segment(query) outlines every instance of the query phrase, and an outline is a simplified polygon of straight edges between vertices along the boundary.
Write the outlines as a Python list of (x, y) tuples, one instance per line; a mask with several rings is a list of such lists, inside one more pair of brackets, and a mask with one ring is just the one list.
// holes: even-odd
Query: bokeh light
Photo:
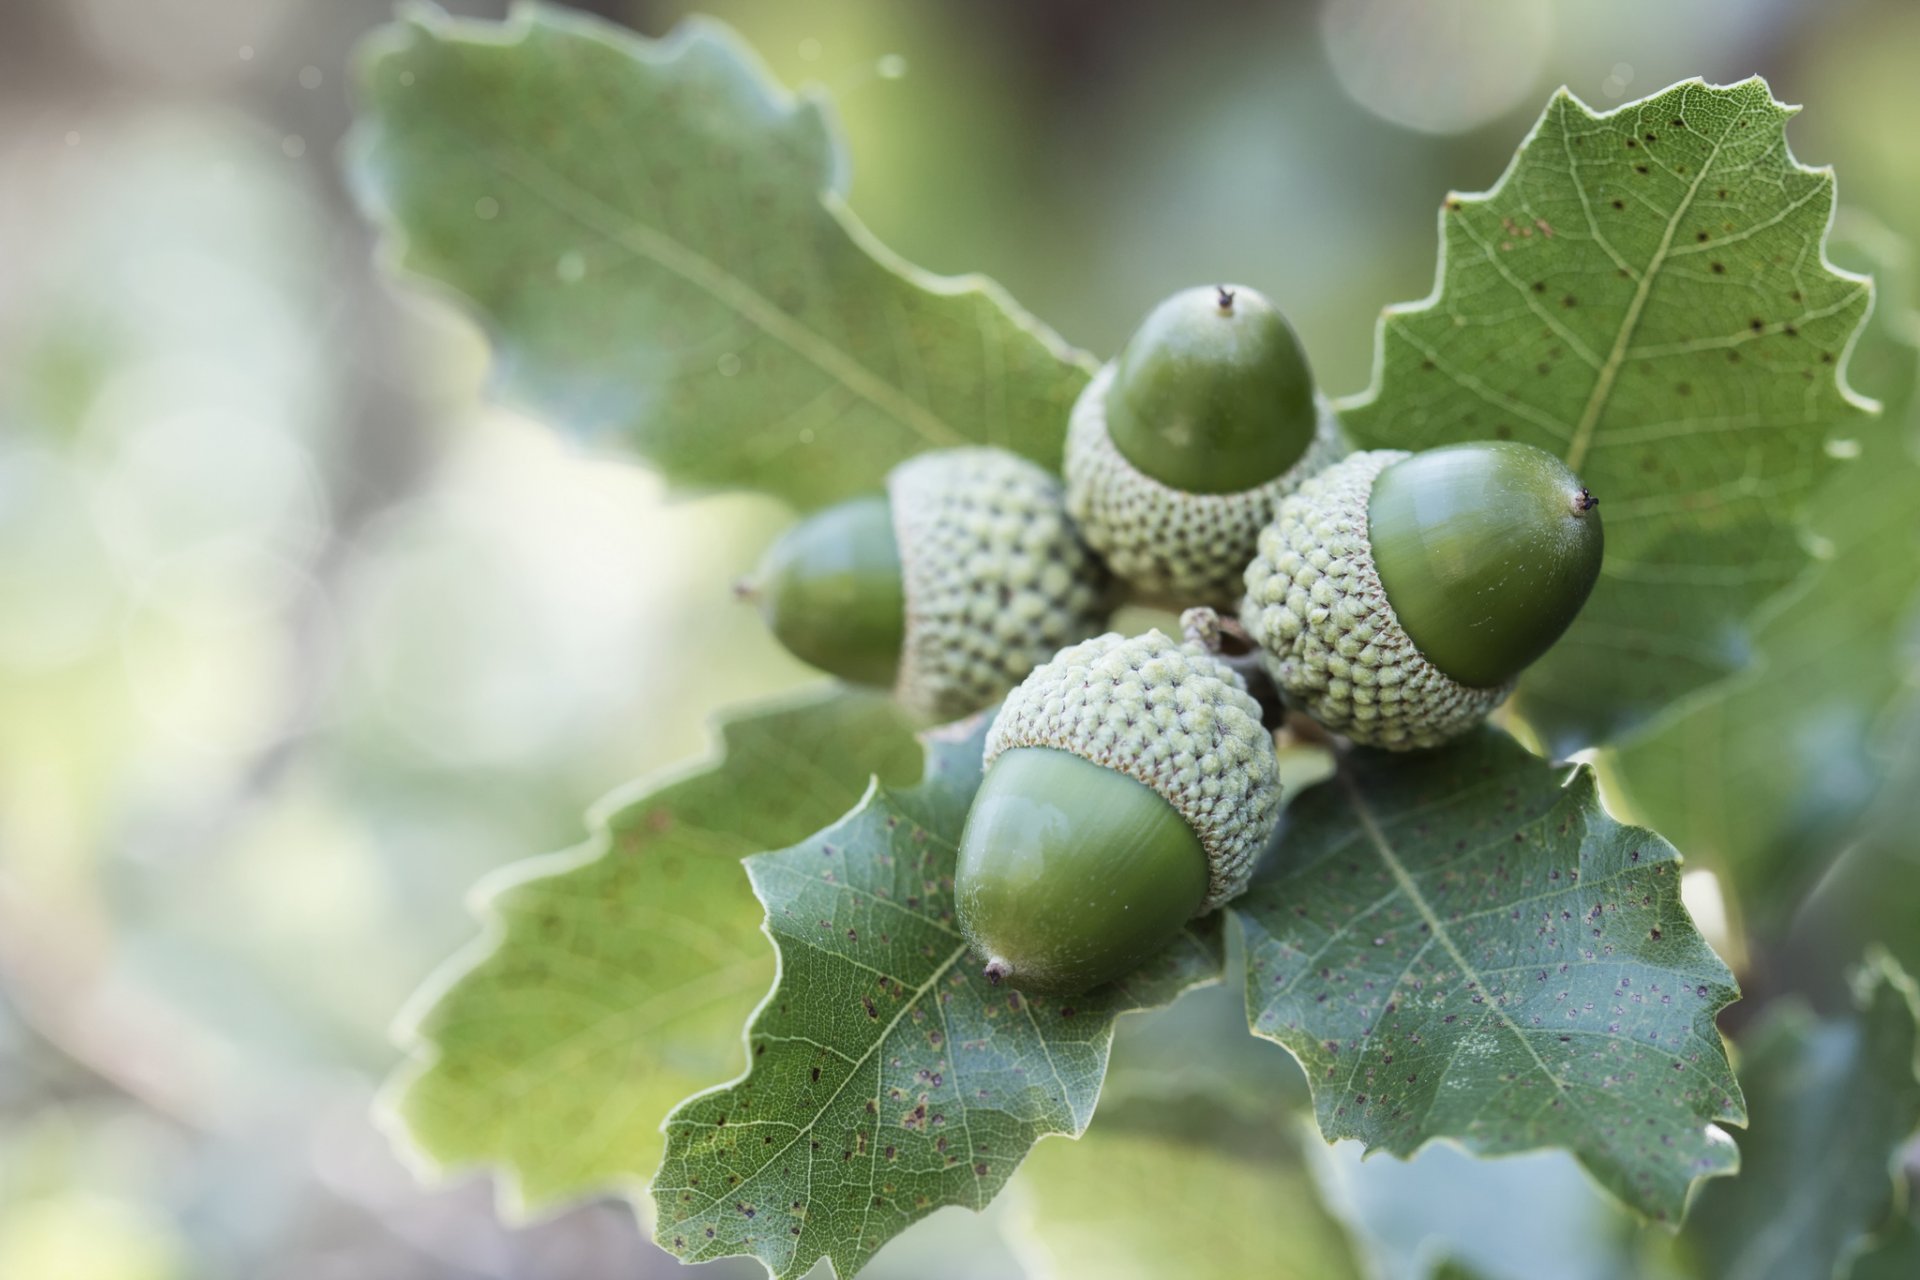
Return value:
[(1327, 56), (1343, 88), (1362, 106), (1397, 125), (1426, 133), (1466, 133), (1530, 102), (1545, 69), (1557, 7), (1528, 0), (1326, 0), (1319, 23)]

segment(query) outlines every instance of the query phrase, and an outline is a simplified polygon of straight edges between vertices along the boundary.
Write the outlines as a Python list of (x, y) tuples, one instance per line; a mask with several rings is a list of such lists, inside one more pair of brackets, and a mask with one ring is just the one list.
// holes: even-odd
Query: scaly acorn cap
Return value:
[[(1602, 546), (1594, 500), (1558, 460), (1530, 446), (1490, 443), (1456, 446), (1416, 456), (1390, 449), (1356, 453), (1309, 481), (1285, 501), (1259, 539), (1258, 554), (1246, 569), (1241, 618), (1283, 694), (1321, 723), (1365, 745), (1401, 750), (1434, 746), (1471, 728), (1506, 698), (1520, 669), (1551, 644), (1572, 620), (1597, 577)], [(1388, 592), (1376, 552), (1393, 561), (1413, 625), (1404, 622)], [(1443, 669), (1413, 638), (1422, 633), (1454, 669)], [(1392, 485), (1380, 479), (1391, 468), (1400, 474)]]
[(1185, 921), (1241, 894), (1278, 814), (1279, 785), (1274, 743), (1240, 677), (1197, 644), (1182, 645), (1153, 630), (1132, 639), (1110, 633), (1067, 648), (1032, 673), (1006, 699), (989, 730), (983, 760), (985, 775), (963, 835), (955, 880), (961, 925), (994, 982), (1009, 980), (1021, 990), (1070, 993), (1122, 976), (1171, 941)]
[(1274, 520), (1259, 536), (1258, 555), (1246, 568), (1241, 618), (1285, 696), (1322, 724), (1366, 745), (1402, 750), (1434, 746), (1477, 724), (1509, 694), (1511, 685), (1477, 689), (1458, 683), (1425, 659), (1396, 618), (1374, 566), (1369, 537), (1369, 497), (1379, 471), (1410, 454), (1392, 449), (1355, 453), (1307, 483), (1282, 504)]
[(908, 709), (929, 720), (950, 720), (988, 706), (1063, 646), (1100, 631), (1116, 600), (1112, 576), (1082, 540), (1066, 512), (1061, 482), (1038, 465), (998, 448), (976, 447), (930, 452), (903, 462), (888, 475), (887, 487), (904, 586), (905, 629), (895, 693)]
[(982, 764), (988, 769), (1002, 752), (1018, 747), (1053, 747), (1126, 775), (1158, 792), (1196, 833), (1209, 860), (1208, 891), (1201, 910), (1210, 910), (1243, 893), (1256, 856), (1278, 813), (1278, 769), (1271, 735), (1261, 724), (1261, 709), (1238, 674), (1199, 646), (1179, 644), (1155, 629), (1135, 638), (1108, 633), (1066, 648), (1035, 670), (1007, 697), (989, 730)]
[(1143, 596), (1156, 599), (1229, 603), (1238, 596), (1242, 570), (1253, 553), (1258, 535), (1283, 497), (1347, 452), (1336, 418), (1324, 402), (1309, 395), (1311, 422), (1303, 447), (1289, 467), (1270, 477), (1249, 477), (1246, 487), (1232, 491), (1197, 492), (1180, 489), (1142, 470), (1117, 446), (1109, 428), (1118, 366), (1109, 362), (1084, 389), (1071, 412), (1064, 465), (1069, 510), (1089, 544), (1104, 556), (1115, 573)]

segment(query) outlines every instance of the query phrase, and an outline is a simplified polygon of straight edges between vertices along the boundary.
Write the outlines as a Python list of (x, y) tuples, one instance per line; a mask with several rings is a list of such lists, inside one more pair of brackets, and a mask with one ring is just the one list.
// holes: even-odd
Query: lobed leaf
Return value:
[(760, 915), (738, 861), (744, 854), (784, 843), (821, 824), (858, 796), (870, 777), (909, 775), (919, 748), (898, 709), (881, 696), (841, 691), (723, 721), (721, 757), (674, 781), (635, 787), (606, 801), (588, 841), (574, 850), (513, 865), (483, 885), (478, 896), (487, 931), (427, 984), (403, 1019), (402, 1041), (412, 1056), (388, 1085), (388, 1106), (421, 1157), (439, 1166), (494, 1166), (511, 1212), (520, 1214), (593, 1192), (638, 1191), (660, 1158), (659, 1120), (682, 1097), (739, 1069), (739, 1031), (773, 970), (757, 930)]
[(1807, 567), (1800, 512), (1828, 468), (1826, 439), (1855, 431), (1866, 406), (1848, 390), (1841, 367), (1869, 303), (1869, 282), (1833, 269), (1821, 249), (1834, 198), (1831, 173), (1804, 168), (1789, 153), (1783, 128), (1790, 114), (1758, 79), (1722, 88), (1691, 81), (1599, 116), (1565, 91), (1556, 96), (1495, 187), (1482, 195), (1450, 195), (1441, 214), (1442, 252), (1434, 291), (1426, 301), (1388, 309), (1380, 322), (1374, 388), (1342, 409), (1346, 427), (1363, 447), (1425, 448), (1454, 441), (1511, 437), (1562, 456), (1601, 500), (1608, 547), (1599, 585), (1569, 634), (1523, 678), (1515, 705), (1560, 755), (1606, 740), (1751, 661), (1751, 615)]
[(1890, 708), (1911, 701), (1912, 658), (1903, 652), (1920, 597), (1920, 407), (1920, 319), (1908, 305), (1900, 244), (1855, 214), (1836, 228), (1835, 257), (1874, 272), (1880, 283), (1878, 304), (1849, 365), (1850, 374), (1882, 400), (1883, 414), (1858, 424), (1858, 456), (1838, 466), (1815, 496), (1809, 522), (1828, 550), (1804, 592), (1793, 595), (1756, 630), (1757, 668), (1682, 705), (1649, 730), (1609, 754), (1605, 766), (1641, 816), (1687, 851), (1729, 871), (1746, 922), (1770, 933), (1784, 927), (1815, 882), (1855, 837), (1884, 792), (1893, 763), (1880, 733)]
[(1553, 1146), (1569, 1149), (1606, 1189), (1642, 1215), (1677, 1224), (1695, 1180), (1733, 1172), (1737, 1151), (1715, 1121), (1744, 1119), (1741, 1098), (1713, 1019), (1737, 995), (1732, 976), (1699, 935), (1680, 901), (1678, 854), (1656, 834), (1616, 823), (1599, 806), (1591, 771), (1547, 765), (1495, 730), (1485, 729), (1438, 751), (1400, 755), (1354, 751), (1336, 780), (1296, 801), (1281, 852), (1285, 864), (1232, 906), (1246, 928), (1248, 1015), (1253, 1031), (1283, 1044), (1305, 1067), (1322, 1133), (1408, 1157), (1435, 1138), (1450, 1138), (1484, 1156)]
[(1886, 1218), (1895, 1193), (1889, 1167), (1920, 1121), (1920, 1008), (1914, 983), (1889, 956), (1872, 956), (1855, 980), (1856, 1014), (1820, 1022), (1798, 1004), (1779, 1007), (1754, 1030), (1744, 1050), (1741, 1076), (1754, 1116), (1741, 1145), (1742, 1176), (1704, 1188), (1684, 1236), (1701, 1274), (1714, 1280), (1764, 1280), (1768, 1277), (1830, 1277), (1838, 1274)]
[(984, 1208), (1039, 1138), (1049, 1134), (1080, 1134), (1092, 1116), (1118, 1014), (1166, 1002), (1189, 987), (1218, 979), (1223, 957), (1219, 915), (1196, 922), (1137, 976), (1070, 1000), (1032, 999), (985, 982), (955, 924), (952, 877), (961, 827), (978, 782), (987, 715), (929, 737), (925, 781), (902, 792), (877, 787), (842, 821), (793, 847), (746, 861), (779, 957), (779, 977), (748, 1029), (749, 1066), (738, 1081), (685, 1102), (666, 1120), (666, 1154), (653, 1186), (657, 1242), (688, 1262), (751, 1253), (776, 1277), (798, 1277), (824, 1256), (841, 1276), (851, 1276), (894, 1234), (949, 1203)]
[(387, 232), (397, 265), (466, 299), (485, 323), (495, 346), (500, 393), (549, 421), (586, 434), (611, 433), (681, 487), (758, 489), (807, 507), (874, 489), (895, 462), (926, 448), (990, 442), (1057, 468), (1069, 409), (1091, 366), (982, 277), (940, 278), (908, 266), (877, 243), (843, 203), (847, 169), (819, 94), (787, 95), (732, 32), (711, 20), (690, 21), (665, 40), (650, 41), (566, 9), (521, 3), (504, 24), (455, 19), (420, 5), (368, 41), (360, 64), (360, 121), (350, 145), (351, 176), (368, 215)]

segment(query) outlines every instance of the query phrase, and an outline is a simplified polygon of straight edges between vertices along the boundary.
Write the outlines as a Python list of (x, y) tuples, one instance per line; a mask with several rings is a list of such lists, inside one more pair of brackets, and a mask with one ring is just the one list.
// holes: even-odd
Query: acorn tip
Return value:
[(1004, 959), (996, 956), (990, 959), (983, 969), (983, 975), (991, 985), (998, 986), (1012, 973), (1012, 966)]
[(1216, 286), (1219, 309), (1223, 312), (1232, 312), (1236, 294), (1235, 290), (1223, 285)]
[(1583, 486), (1573, 500), (1573, 512), (1576, 516), (1585, 514), (1599, 505), (1599, 499)]
[(735, 580), (732, 585), (732, 593), (736, 600), (745, 603), (752, 603), (758, 600), (760, 593), (760, 584), (750, 577), (742, 577)]

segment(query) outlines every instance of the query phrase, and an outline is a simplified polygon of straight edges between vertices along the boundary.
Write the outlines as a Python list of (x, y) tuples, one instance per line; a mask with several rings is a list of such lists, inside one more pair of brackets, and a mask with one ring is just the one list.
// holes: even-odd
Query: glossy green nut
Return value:
[(1301, 345), (1283, 315), (1263, 294), (1243, 286), (1222, 285), (1183, 290), (1158, 304), (1123, 348), (1107, 398), (1108, 431), (1119, 452), (1144, 474), (1178, 491), (1203, 494), (1237, 492), (1257, 487), (1290, 469), (1310, 446), (1318, 427), (1313, 383)]
[(960, 915), (992, 981), (1010, 980), (1022, 990), (1070, 994), (1135, 969), (1159, 951), (1199, 909), (1208, 888), (1208, 861), (1194, 832), (1159, 792), (1064, 750), (1030, 746), (1005, 752), (986, 775), (970, 811), (956, 874)]
[(1154, 310), (1117, 361), (1103, 369), (1082, 393), (1071, 415), (1064, 468), (1070, 511), (1090, 543), (1140, 595), (1176, 602), (1229, 602), (1239, 595), (1241, 573), (1279, 500), (1345, 452), (1333, 414), (1315, 398), (1304, 358), (1288, 324), (1265, 298), (1250, 289), (1212, 287), (1178, 293)]
[[(1428, 465), (1399, 450), (1356, 453), (1315, 478), (1283, 503), (1246, 572), (1241, 618), (1289, 702), (1362, 744), (1400, 750), (1434, 746), (1471, 728), (1503, 700), (1520, 668), (1552, 643), (1577, 612), (1597, 575), (1601, 546), (1596, 502), (1558, 463), (1521, 445), (1475, 444), (1434, 451), (1442, 461)], [(1442, 667), (1415, 637), (1430, 638), (1465, 677)], [(1377, 532), (1398, 587), (1390, 590), (1375, 555)], [(1381, 491), (1384, 474), (1403, 464), (1408, 470)]]
[(809, 515), (793, 526), (770, 547), (749, 583), (740, 592), (756, 604), (769, 630), (789, 652), (809, 664), (854, 683), (890, 687), (897, 677), (906, 628), (902, 569), (889, 502), (878, 495), (853, 499)]
[(1381, 584), (1400, 622), (1425, 658), (1461, 684), (1484, 687), (1506, 683), (1546, 652), (1569, 627), (1596, 583), (1603, 557), (1603, 530), (1597, 501), (1560, 459), (1534, 446), (1512, 441), (1452, 445), (1422, 452), (1386, 467), (1375, 480), (1369, 510), (1371, 548)]
[(739, 593), (758, 602), (772, 632), (797, 656), (847, 680), (893, 687), (897, 697), (915, 714), (930, 721), (956, 718), (988, 706), (1062, 646), (1097, 632), (1111, 611), (1116, 595), (1109, 571), (1083, 543), (1066, 512), (1061, 484), (1039, 466), (1000, 449), (968, 448), (924, 454), (896, 467), (887, 479), (887, 496), (857, 499), (809, 516), (774, 544), (755, 577)]
[(955, 881), (960, 922), (989, 979), (1034, 993), (1071, 994), (1123, 977), (1170, 944), (1186, 921), (1240, 894), (1277, 816), (1280, 785), (1271, 737), (1260, 721), (1260, 708), (1234, 672), (1196, 645), (1180, 645), (1156, 631), (1130, 639), (1108, 634), (1064, 650), (1009, 694), (988, 733), (983, 781), (963, 833)]

